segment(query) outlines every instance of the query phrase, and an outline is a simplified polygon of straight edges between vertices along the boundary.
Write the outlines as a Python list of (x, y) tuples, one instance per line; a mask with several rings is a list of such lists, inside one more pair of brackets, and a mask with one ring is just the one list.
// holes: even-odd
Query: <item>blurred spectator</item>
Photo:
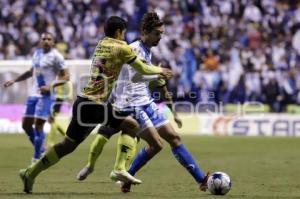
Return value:
[(274, 73), (273, 71), (269, 71), (267, 75), (263, 88), (264, 99), (267, 105), (268, 104), (270, 106), (271, 112), (280, 112), (281, 108), (282, 97), (280, 93), (280, 89)]
[(217, 56), (215, 56), (211, 50), (209, 50), (206, 57), (204, 59), (204, 70), (209, 71), (217, 71), (219, 68), (219, 62)]

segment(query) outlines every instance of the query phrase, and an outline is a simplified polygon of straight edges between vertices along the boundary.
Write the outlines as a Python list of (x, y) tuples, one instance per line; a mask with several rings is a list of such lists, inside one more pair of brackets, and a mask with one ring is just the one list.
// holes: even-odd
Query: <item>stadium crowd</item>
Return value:
[(274, 112), (284, 111), (287, 104), (300, 104), (300, 98), (300, 2), (296, 0), (286, 0), (282, 1), (270, 0), (140, 0), (46, 0), (42, 1), (36, 0), (1, 0), (0, 4), (1, 8), (0, 15), (0, 59), (30, 59), (33, 47), (37, 44), (40, 33), (47, 31), (55, 35), (57, 42), (56, 46), (64, 54), (67, 59), (85, 59), (90, 58), (98, 40), (103, 37), (103, 22), (108, 16), (117, 15), (125, 18), (129, 22), (126, 38), (129, 43), (138, 36), (139, 24), (142, 15), (148, 10), (155, 10), (164, 19), (166, 31), (158, 47), (152, 49), (155, 64), (159, 62), (175, 71), (175, 76), (169, 83), (169, 87), (176, 101), (188, 100), (194, 103), (201, 101), (210, 101), (218, 103), (243, 103), (247, 101), (258, 101), (268, 104)]

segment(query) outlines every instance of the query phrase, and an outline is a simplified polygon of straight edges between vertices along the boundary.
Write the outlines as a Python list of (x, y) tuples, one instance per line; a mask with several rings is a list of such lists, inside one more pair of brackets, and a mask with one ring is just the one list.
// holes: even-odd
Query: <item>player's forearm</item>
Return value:
[(54, 88), (54, 87), (62, 85), (68, 82), (70, 79), (69, 71), (66, 69), (62, 70), (59, 73), (57, 80), (53, 82), (51, 86)]
[(162, 72), (162, 68), (155, 66), (151, 65), (153, 66), (148, 65), (144, 63), (138, 58), (137, 58), (131, 63), (130, 64), (135, 70), (144, 75), (150, 75), (161, 74)]
[(25, 72), (19, 76), (14, 80), (14, 82), (18, 82), (23, 81), (31, 77), (32, 77), (32, 72), (33, 74), (32, 70), (29, 70)]

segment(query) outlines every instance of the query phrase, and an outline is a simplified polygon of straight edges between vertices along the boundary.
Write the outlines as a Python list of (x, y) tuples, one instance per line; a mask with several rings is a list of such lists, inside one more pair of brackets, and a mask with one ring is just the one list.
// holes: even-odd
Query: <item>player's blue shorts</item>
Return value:
[(142, 106), (135, 107), (135, 109), (133, 115), (134, 119), (136, 119), (142, 129), (150, 127), (153, 127), (158, 128), (163, 125), (169, 122), (165, 115), (158, 107), (155, 102), (150, 102), (152, 103)]
[[(163, 106), (158, 107), (154, 102), (150, 102), (152, 103), (142, 106), (125, 108), (125, 109), (121, 111), (127, 114), (125, 115), (132, 115), (134, 119), (136, 119), (139, 124), (141, 128), (140, 132), (146, 128), (153, 127), (158, 128), (163, 125), (169, 122), (166, 116), (165, 115)], [(104, 135), (105, 135), (105, 137), (109, 138), (113, 135), (119, 132), (121, 130), (112, 127), (106, 126), (101, 126), (98, 131), (99, 134)]]
[(50, 116), (52, 103), (53, 101), (50, 96), (44, 96), (40, 97), (36, 96), (29, 96), (27, 99), (26, 106), (24, 114), (24, 117), (31, 117), (47, 120), (49, 116)]

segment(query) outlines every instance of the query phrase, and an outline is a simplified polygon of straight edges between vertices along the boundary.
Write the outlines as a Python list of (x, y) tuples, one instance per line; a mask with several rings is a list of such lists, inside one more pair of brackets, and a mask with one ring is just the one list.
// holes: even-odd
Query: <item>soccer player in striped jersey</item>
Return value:
[[(65, 66), (63, 57), (54, 47), (54, 40), (53, 36), (49, 33), (42, 33), (40, 40), (40, 47), (35, 50), (32, 61), (32, 66), (30, 69), (19, 76), (14, 80), (9, 81), (4, 84), (5, 87), (8, 87), (12, 85), (16, 82), (23, 81), (31, 77), (33, 78), (33, 86), (30, 94), (27, 99), (25, 111), (22, 121), (22, 126), (34, 148), (34, 152), (32, 162), (36, 162), (40, 158), (43, 151), (45, 150), (43, 145), (44, 145), (45, 134), (43, 128), (45, 123), (49, 117), (52, 104), (53, 96), (51, 96), (51, 89), (57, 85), (65, 83), (69, 78), (67, 67)], [(56, 81), (57, 76), (61, 80)]]
[[(107, 100), (123, 65), (123, 64), (127, 63), (141, 73), (147, 75), (159, 74), (167, 79), (172, 78), (172, 73), (170, 70), (148, 65), (142, 62), (131, 49), (124, 40), (124, 36), (127, 24), (122, 18), (114, 16), (108, 18), (104, 26), (105, 37), (99, 41), (95, 49), (92, 63), (90, 71), (90, 76), (86, 85), (78, 96), (73, 105), (73, 109), (72, 118), (67, 130), (64, 140), (56, 144), (48, 150), (44, 156), (36, 163), (25, 169), (20, 169), (20, 174), (24, 187), (24, 192), (31, 193), (35, 178), (39, 175), (39, 173), (57, 163), (61, 158), (74, 151), (77, 147), (90, 133), (99, 123), (119, 127), (117, 126), (122, 126), (123, 119), (127, 116), (114, 110)], [(123, 129), (132, 128), (129, 126), (124, 126)], [(117, 119), (116, 115), (120, 116)]]
[[(207, 176), (201, 170), (190, 154), (181, 142), (180, 136), (175, 131), (166, 118), (153, 101), (150, 93), (148, 80), (158, 79), (158, 76), (143, 76), (127, 65), (122, 68), (119, 76), (118, 81), (111, 95), (110, 99), (114, 107), (125, 112), (131, 112), (140, 125), (139, 137), (141, 137), (147, 141), (149, 146), (141, 150), (132, 164), (129, 169), (129, 173), (133, 175), (155, 155), (160, 151), (162, 147), (161, 138), (165, 139), (170, 145), (174, 156), (191, 174), (199, 185), (201, 190), (206, 191), (206, 186)], [(150, 48), (157, 45), (164, 31), (163, 23), (159, 18), (156, 13), (151, 12), (145, 14), (142, 21), (142, 39), (129, 45), (144, 62), (151, 64), (151, 57)], [(92, 144), (90, 149), (89, 160), (88, 164), (77, 174), (77, 179), (84, 180), (93, 170), (94, 165), (97, 158), (101, 153), (103, 147), (107, 140), (115, 133), (119, 131), (118, 128), (114, 130), (108, 127), (100, 128), (99, 133)], [(136, 146), (136, 141), (126, 134), (128, 133), (124, 131), (118, 142), (118, 149), (115, 166), (111, 174), (111, 179), (116, 180), (116, 175), (119, 171), (124, 169), (124, 164), (120, 164), (120, 154), (124, 153), (128, 155), (129, 162), (134, 153)], [(164, 80), (160, 79), (156, 81), (152, 81), (159, 89), (164, 99), (173, 112), (175, 121), (181, 126), (181, 120), (177, 117), (176, 113), (173, 109), (172, 103), (172, 99), (168, 92)], [(122, 191), (126, 192), (130, 191), (131, 182), (126, 182), (122, 187)]]

